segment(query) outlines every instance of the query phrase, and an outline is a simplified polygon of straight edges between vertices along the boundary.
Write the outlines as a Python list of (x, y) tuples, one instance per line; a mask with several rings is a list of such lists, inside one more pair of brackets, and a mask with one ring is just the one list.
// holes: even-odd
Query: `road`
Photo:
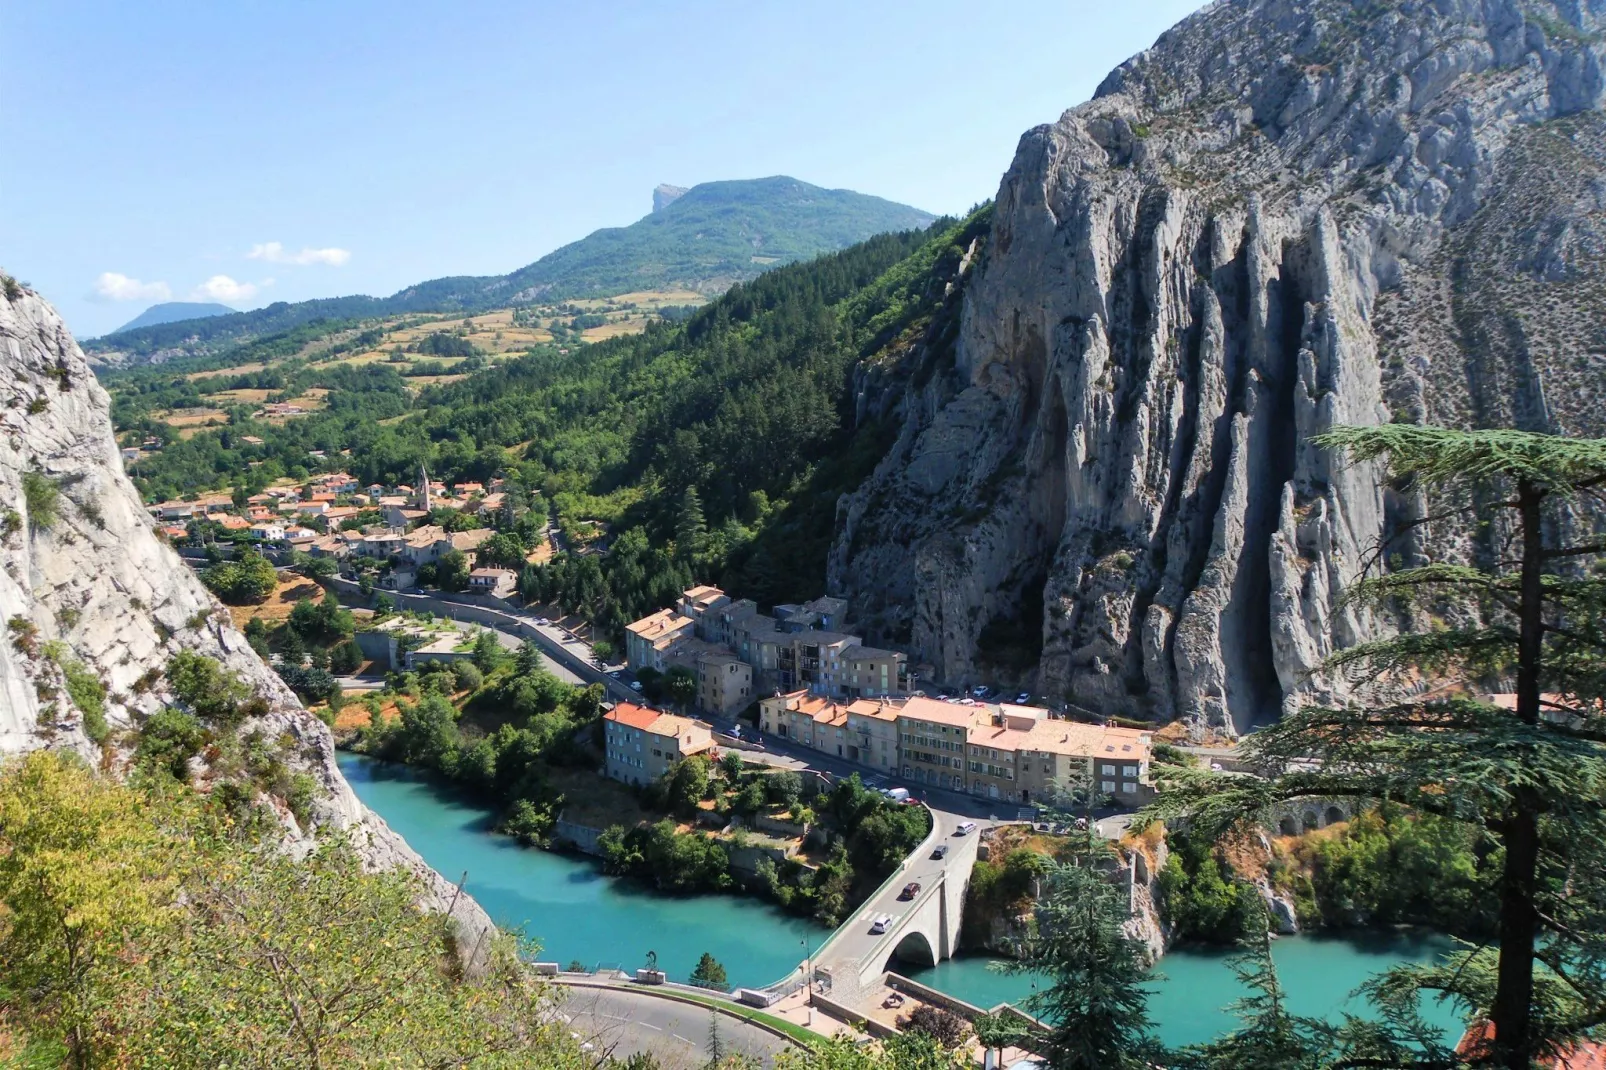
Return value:
[[(707, 1063), (711, 1013), (710, 1009), (632, 991), (568, 986), (564, 1012), (571, 1016), (569, 1028), (599, 1053), (608, 1052), (621, 1059), (638, 1052), (653, 1053), (666, 1069), (699, 1067)], [(763, 1029), (726, 1015), (719, 1015), (720, 1038), (727, 1050), (753, 1056), (772, 1065), (776, 1055), (791, 1043)]]

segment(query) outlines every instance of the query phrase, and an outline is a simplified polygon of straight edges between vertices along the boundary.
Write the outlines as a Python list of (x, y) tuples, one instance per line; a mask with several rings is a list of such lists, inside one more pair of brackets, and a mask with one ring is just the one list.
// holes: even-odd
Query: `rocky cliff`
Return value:
[[(1602, 148), (1606, 5), (1596, 0), (1222, 0), (1188, 19), (1108, 77), (1092, 101), (1025, 135), (998, 191), (991, 233), (963, 292), (962, 326), (934, 376), (913, 376), (897, 401), (903, 433), (872, 479), (840, 504), (829, 586), (866, 609), (859, 624), (873, 639), (906, 644), (944, 682), (1002, 677), (1094, 709), (1240, 730), (1302, 701), (1344, 698), (1352, 684), (1316, 671), (1326, 654), (1393, 627), (1339, 603), (1390, 527), (1417, 514), (1423, 503), (1386, 488), (1373, 468), (1342, 466), (1308, 442), (1327, 426), (1397, 420), (1603, 433), (1606, 163)], [(1446, 551), (1444, 543), (1405, 545), (1405, 558)]]
[[(347, 829), (375, 867), (410, 866), (427, 878), (436, 906), (452, 905), (470, 947), (493, 929), (490, 920), (470, 898), (455, 896), (452, 884), (428, 869), (404, 841), (359, 802), (337, 769), (331, 735), (255, 654), (222, 608), (157, 535), (122, 465), (109, 416), (109, 403), (64, 324), (47, 303), (6, 277), (0, 304), (0, 616), (7, 634), (0, 638), (0, 756), (44, 747), (73, 748), (103, 767), (118, 769), (123, 759), (117, 737), (172, 700), (159, 675), (173, 654), (184, 649), (215, 658), (249, 684), (267, 702), (267, 712), (252, 725), (269, 739), (293, 741), (294, 760), (319, 783), (311, 825)], [(65, 665), (88, 673), (104, 687), (107, 745), (98, 745), (66, 688)], [(281, 817), (292, 845), (312, 834), (281, 808)]]

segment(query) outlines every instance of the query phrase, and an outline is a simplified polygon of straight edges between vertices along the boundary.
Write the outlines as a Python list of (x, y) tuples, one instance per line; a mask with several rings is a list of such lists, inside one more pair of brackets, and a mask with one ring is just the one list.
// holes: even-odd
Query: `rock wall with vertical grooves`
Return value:
[[(1606, 157), (1601, 151), (1605, 3), (1536, 0), (1224, 0), (1189, 18), (1108, 77), (1093, 100), (1024, 135), (998, 192), (991, 235), (963, 294), (963, 322), (947, 373), (913, 381), (899, 401), (904, 431), (873, 477), (840, 504), (829, 586), (861, 607), (859, 625), (872, 639), (905, 644), (939, 681), (1005, 680), (1089, 708), (1240, 731), (1305, 701), (1344, 699), (1353, 685), (1318, 671), (1325, 655), (1392, 627), (1340, 602), (1390, 527), (1422, 506), (1389, 491), (1373, 466), (1342, 466), (1308, 442), (1325, 427), (1405, 419), (1461, 426), (1511, 425), (1565, 433), (1603, 433)], [(1411, 548), (1417, 556), (1449, 551), (1427, 542)]]
[[(268, 702), (269, 713), (245, 729), (260, 729), (270, 739), (293, 739), (300, 768), (316, 777), (321, 789), (313, 807), (314, 825), (347, 830), (369, 864), (383, 868), (406, 866), (423, 876), (435, 907), (451, 907), (468, 950), (494, 930), (481, 908), (424, 864), (402, 839), (358, 800), (338, 770), (331, 733), (259, 658), (203, 585), (158, 537), (136, 490), (123, 470), (109, 415), (109, 402), (64, 323), (45, 301), (12, 282), (0, 297), (0, 622), (0, 757), (46, 747), (75, 749), (104, 768), (119, 769), (127, 755), (116, 746), (115, 733), (135, 727), (173, 698), (158, 676), (172, 655), (183, 649), (216, 658)], [(81, 715), (65, 691), (60, 664), (64, 659), (81, 663), (107, 688), (106, 719), (115, 736), (105, 751), (88, 740)], [(58, 490), (54, 518), (31, 514), (22, 482), (28, 473)], [(292, 846), (311, 835), (279, 804), (280, 817)], [(48, 644), (60, 644), (57, 659), (44, 655)]]

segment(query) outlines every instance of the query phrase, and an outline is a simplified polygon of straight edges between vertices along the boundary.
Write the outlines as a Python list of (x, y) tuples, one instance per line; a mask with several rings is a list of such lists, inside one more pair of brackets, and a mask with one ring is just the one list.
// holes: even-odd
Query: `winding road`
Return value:
[[(712, 1013), (708, 1008), (624, 989), (568, 985), (563, 1011), (570, 1016), (569, 1028), (582, 1042), (591, 1044), (595, 1053), (610, 1053), (621, 1059), (638, 1052), (653, 1053), (666, 1068), (702, 1066), (707, 1062)], [(791, 1042), (769, 1031), (727, 1015), (719, 1015), (719, 1036), (726, 1050), (752, 1056), (769, 1065)]]

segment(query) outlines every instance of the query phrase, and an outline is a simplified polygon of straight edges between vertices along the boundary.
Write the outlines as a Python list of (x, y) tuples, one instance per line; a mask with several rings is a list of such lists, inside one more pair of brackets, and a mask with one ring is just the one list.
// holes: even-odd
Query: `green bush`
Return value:
[(31, 524), (37, 529), (49, 529), (59, 517), (60, 493), (57, 484), (42, 473), (32, 470), (22, 473), (22, 489)]
[(207, 731), (198, 719), (189, 713), (172, 707), (166, 707), (152, 715), (140, 728), (135, 753), (135, 763), (145, 769), (163, 771), (182, 782), (188, 781), (188, 761), (199, 753), (207, 738)]

